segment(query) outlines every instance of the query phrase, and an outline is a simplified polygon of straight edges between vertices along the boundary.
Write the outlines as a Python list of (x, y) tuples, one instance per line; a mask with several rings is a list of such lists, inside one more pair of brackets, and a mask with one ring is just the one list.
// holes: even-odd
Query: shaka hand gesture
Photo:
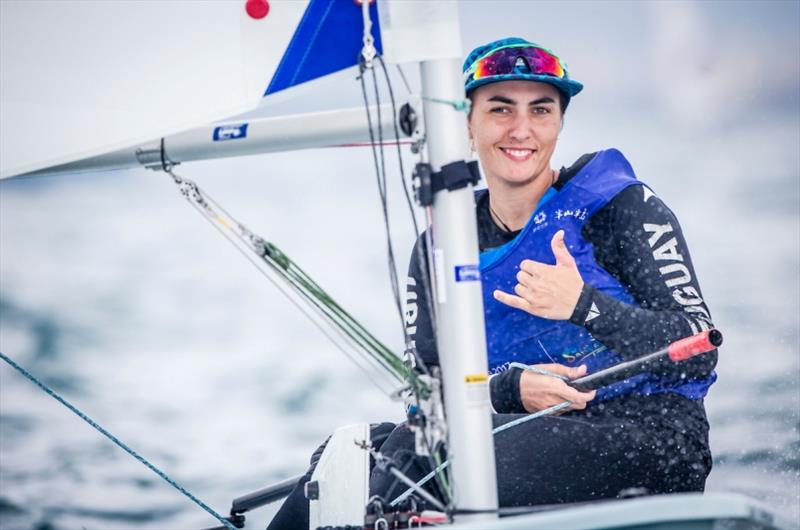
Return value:
[(584, 283), (574, 259), (569, 252), (564, 241), (564, 230), (559, 230), (551, 241), (551, 247), (556, 260), (555, 266), (526, 259), (520, 263), (520, 269), (516, 277), (518, 282), (514, 289), (516, 296), (496, 289), (493, 294), (495, 299), (502, 303), (540, 317), (553, 320), (567, 320), (572, 315), (581, 293)]

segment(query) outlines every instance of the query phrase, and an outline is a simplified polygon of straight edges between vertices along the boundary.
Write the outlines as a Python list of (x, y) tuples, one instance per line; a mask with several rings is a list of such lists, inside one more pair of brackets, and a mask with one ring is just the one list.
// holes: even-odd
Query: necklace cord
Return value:
[(504, 222), (492, 207), (491, 203), (491, 199), (489, 197), (489, 208), (490, 212), (495, 218), (502, 226), (502, 228), (508, 232), (513, 232), (513, 230), (507, 226)]
[[(508, 232), (514, 232), (502, 219), (492, 206), (491, 202), (491, 198), (489, 198), (488, 203), (490, 212), (494, 217), (502, 226), (502, 228)], [(554, 185), (557, 179), (557, 173), (555, 169), (551, 169), (551, 187)]]

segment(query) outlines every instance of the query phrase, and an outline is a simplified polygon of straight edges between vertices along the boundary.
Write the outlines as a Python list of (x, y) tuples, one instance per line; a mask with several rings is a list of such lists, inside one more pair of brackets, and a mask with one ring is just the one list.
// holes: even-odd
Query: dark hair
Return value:
[(560, 90), (558, 90), (559, 98), (559, 104), (562, 116), (564, 115), (569, 104), (571, 98), (566, 94)]

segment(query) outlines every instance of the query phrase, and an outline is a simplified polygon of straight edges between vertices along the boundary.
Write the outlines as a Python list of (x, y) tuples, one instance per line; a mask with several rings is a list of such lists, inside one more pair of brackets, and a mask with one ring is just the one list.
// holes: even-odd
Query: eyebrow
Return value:
[[(501, 95), (496, 95), (486, 100), (492, 102), (497, 102), (511, 105), (516, 104), (516, 101)], [(528, 105), (537, 105), (549, 103), (555, 103), (555, 101), (552, 97), (546, 96), (529, 102)]]

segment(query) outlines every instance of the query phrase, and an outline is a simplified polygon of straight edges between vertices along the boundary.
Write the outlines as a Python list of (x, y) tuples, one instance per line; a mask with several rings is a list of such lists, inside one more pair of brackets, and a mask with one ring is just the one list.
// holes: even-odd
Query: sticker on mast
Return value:
[(478, 265), (474, 264), (467, 265), (457, 265), (454, 267), (455, 277), (455, 282), (474, 281), (480, 281), (480, 270)]
[(248, 123), (242, 124), (232, 124), (216, 127), (213, 132), (213, 142), (221, 141), (234, 140), (246, 138), (247, 134)]

